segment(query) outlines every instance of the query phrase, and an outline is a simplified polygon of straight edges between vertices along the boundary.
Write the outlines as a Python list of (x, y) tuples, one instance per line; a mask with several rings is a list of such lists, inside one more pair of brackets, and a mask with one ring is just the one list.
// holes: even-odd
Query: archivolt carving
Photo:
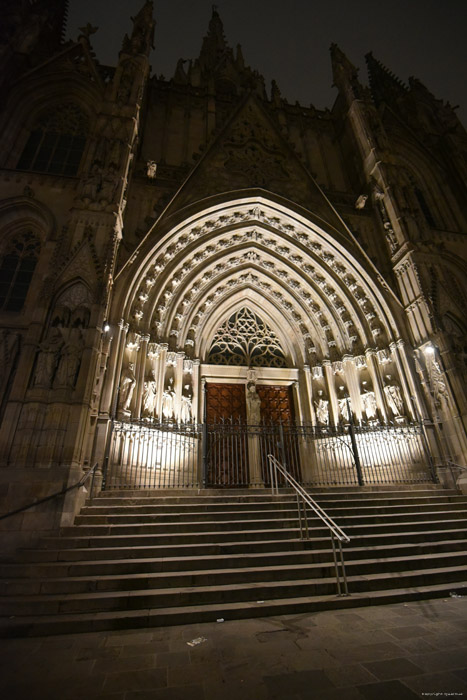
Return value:
[[(318, 335), (322, 351), (326, 355), (326, 344), (352, 350), (352, 343), (359, 342), (366, 347), (376, 337), (380, 343), (391, 336), (394, 330), (381, 297), (377, 298), (360, 272), (354, 273), (355, 264), (331, 242), (317, 240), (322, 234), (293, 223), (281, 216), (275, 216), (261, 206), (246, 207), (206, 216), (188, 230), (181, 225), (179, 237), (175, 231), (168, 235), (140, 280), (132, 310), (136, 328), (152, 329), (157, 339), (174, 337), (178, 348), (192, 343), (206, 316), (216, 306), (224, 303), (233, 289), (250, 285), (262, 292), (293, 319), (306, 347), (315, 348)], [(240, 251), (234, 250), (229, 257), (229, 250), (242, 247)]]

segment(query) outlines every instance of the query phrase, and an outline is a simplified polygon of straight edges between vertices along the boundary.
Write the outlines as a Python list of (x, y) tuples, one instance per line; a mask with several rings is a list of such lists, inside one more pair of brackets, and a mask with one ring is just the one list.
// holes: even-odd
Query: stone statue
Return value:
[(191, 422), (192, 418), (192, 398), (187, 395), (182, 395), (181, 399), (180, 420), (181, 423), (187, 423)]
[(261, 399), (257, 393), (255, 384), (252, 383), (247, 386), (247, 411), (248, 423), (255, 425), (259, 425), (261, 422)]
[[(384, 386), (384, 391), (386, 398), (387, 402), (393, 413), (395, 417), (403, 415), (404, 409), (404, 404), (402, 399), (400, 387), (395, 384), (389, 383)], [(391, 381), (391, 375), (386, 375), (388, 382)]]
[(157, 391), (157, 385), (155, 379), (155, 372), (153, 369), (151, 372), (151, 379), (144, 382), (144, 386), (142, 400), (142, 415), (149, 418), (154, 417), (156, 399)]
[(338, 398), (338, 403), (339, 417), (344, 420), (344, 421), (349, 422), (350, 418), (349, 407), (348, 402), (346, 398), (340, 398), (339, 400)]
[(374, 391), (365, 390), (361, 397), (364, 410), (368, 419), (370, 420), (376, 418), (377, 414), (377, 404)]
[(322, 391), (319, 392), (320, 399), (315, 403), (317, 422), (322, 425), (329, 425), (329, 402), (322, 398)]
[(63, 336), (59, 327), (53, 326), (49, 330), (45, 339), (39, 346), (39, 352), (37, 360), (33, 382), (34, 386), (50, 388), (58, 362), (60, 357), (60, 353), (64, 344)]
[(162, 414), (164, 418), (168, 421), (172, 419), (174, 414), (174, 405), (175, 393), (172, 388), (172, 380), (170, 380), (169, 384), (166, 389), (163, 393), (162, 398)]
[(119, 407), (126, 412), (129, 408), (134, 390), (136, 385), (136, 380), (134, 372), (134, 363), (130, 362), (127, 368), (124, 369), (121, 376), (120, 387), (120, 396)]
[(437, 360), (432, 356), (427, 363), (427, 366), (429, 378), (432, 389), (434, 400), (437, 407), (440, 407), (443, 402), (447, 401), (447, 388), (443, 372)]
[(81, 362), (84, 345), (83, 335), (79, 328), (73, 328), (70, 333), (68, 341), (64, 346), (61, 351), (57, 372), (54, 382), (54, 386), (64, 388), (68, 388), (73, 389), (75, 385), (79, 369)]

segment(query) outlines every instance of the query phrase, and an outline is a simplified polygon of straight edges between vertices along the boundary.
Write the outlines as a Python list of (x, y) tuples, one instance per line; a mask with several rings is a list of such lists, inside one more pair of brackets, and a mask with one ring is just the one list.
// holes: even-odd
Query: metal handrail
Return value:
[(311, 508), (314, 512), (328, 528), (331, 540), (333, 555), (338, 596), (349, 595), (343, 552), (342, 543), (346, 543), (350, 542), (350, 538), (303, 488), (279, 461), (272, 454), (268, 455), (270, 472), (271, 486), (271, 491), (273, 495), (279, 495), (277, 473), (281, 473), (285, 480), (294, 490), (296, 494), (299, 523), (301, 535), (301, 539), (310, 539), (308, 524), (307, 510), (307, 506)]
[(98, 461), (96, 464), (83, 475), (78, 482), (72, 485), (41, 499), (32, 502), (26, 505), (12, 511), (10, 511), (0, 516), (0, 520), (5, 519), (12, 516), (36, 506), (54, 499), (66, 494), (66, 493), (84, 485), (92, 473), (91, 496), (93, 487), (95, 472), (98, 466)]

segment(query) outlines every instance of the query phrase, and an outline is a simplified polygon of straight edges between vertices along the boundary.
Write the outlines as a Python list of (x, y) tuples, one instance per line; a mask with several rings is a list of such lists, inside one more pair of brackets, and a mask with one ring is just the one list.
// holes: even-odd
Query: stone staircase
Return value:
[(274, 497), (264, 490), (105, 492), (83, 508), (73, 527), (63, 529), (58, 536), (44, 537), (36, 549), (24, 549), (1, 565), (0, 631), (7, 636), (40, 635), (168, 625), (284, 614), (442, 596), (467, 587), (467, 496), (425, 484), (417, 488), (387, 487), (383, 490), (343, 489), (314, 490), (311, 494), (352, 539), (344, 548), (350, 597), (337, 597), (331, 546), (327, 530), (316, 517), (311, 519), (311, 540), (300, 541), (295, 497), (287, 490)]

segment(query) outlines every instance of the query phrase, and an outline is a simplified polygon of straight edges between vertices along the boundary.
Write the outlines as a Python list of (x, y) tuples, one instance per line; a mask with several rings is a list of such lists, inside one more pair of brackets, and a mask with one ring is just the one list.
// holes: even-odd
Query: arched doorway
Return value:
[[(101, 403), (121, 426), (139, 424), (146, 432), (157, 423), (166, 433), (166, 452), (187, 434), (212, 420), (236, 420), (245, 424), (296, 423), (327, 435), (349, 422), (349, 410), (355, 423), (369, 429), (387, 425), (404, 426), (416, 417), (412, 397), (420, 394), (409, 363), (403, 338), (403, 313), (354, 242), (274, 200), (256, 196), (220, 202), (199, 211), (141, 245), (137, 262), (126, 266), (118, 279), (112, 311), (113, 323), (122, 318), (112, 351), (106, 381), (106, 402)], [(206, 446), (190, 442), (191, 483), (207, 483)], [(264, 482), (264, 466), (251, 469), (250, 448), (241, 448), (248, 453), (248, 468), (238, 471), (237, 484)], [(260, 406), (257, 421), (251, 421), (248, 393), (258, 394)], [(306, 478), (311, 482), (313, 458), (301, 460), (309, 471)], [(323, 443), (323, 454), (329, 453), (329, 439)], [(135, 453), (146, 455), (149, 448), (137, 448)], [(221, 477), (221, 483), (232, 483), (230, 477)], [(246, 391), (252, 383), (256, 392)]]

